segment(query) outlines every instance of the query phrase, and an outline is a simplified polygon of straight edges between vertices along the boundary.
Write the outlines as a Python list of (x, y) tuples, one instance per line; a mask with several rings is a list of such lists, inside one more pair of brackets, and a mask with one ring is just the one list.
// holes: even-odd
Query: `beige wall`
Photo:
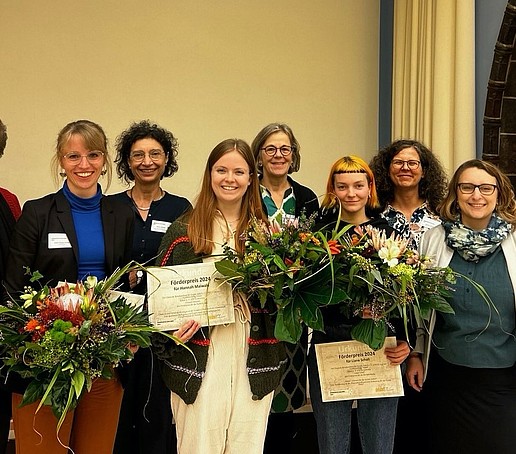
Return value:
[[(84, 0), (0, 0), (0, 117), (8, 126), (9, 139), (5, 155), (0, 162), (1, 185), (17, 193), (21, 202), (54, 191), (49, 164), (57, 132), (68, 122), (80, 118), (88, 118), (101, 124), (113, 143), (116, 136), (133, 121), (148, 118), (172, 130), (180, 142), (179, 173), (163, 184), (167, 190), (193, 198), (197, 192), (206, 157), (215, 144), (228, 137), (239, 137), (251, 141), (260, 128), (273, 120), (289, 123), (301, 144), (302, 166), (294, 178), (322, 194), (330, 164), (343, 154), (357, 154), (367, 158), (374, 154), (377, 144), (378, 38), (379, 0), (217, 0), (148, 0), (144, 1)], [(115, 179), (108, 193), (120, 191), (124, 187)]]

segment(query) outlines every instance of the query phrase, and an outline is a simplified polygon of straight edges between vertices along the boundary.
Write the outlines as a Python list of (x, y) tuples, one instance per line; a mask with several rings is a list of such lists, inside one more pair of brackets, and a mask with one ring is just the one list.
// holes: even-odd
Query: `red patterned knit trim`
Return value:
[(278, 339), (274, 338), (255, 339), (249, 338), (248, 339), (248, 344), (253, 346), (265, 344), (269, 344), (271, 345), (279, 343)]
[(189, 238), (186, 236), (183, 236), (179, 237), (171, 243), (166, 252), (160, 264), (160, 266), (166, 266), (171, 254), (172, 254), (173, 250), (177, 245), (181, 243), (185, 243), (189, 242)]
[(202, 346), (206, 347), (210, 345), (210, 339), (192, 339), (191, 338), (190, 343), (200, 346)]
[(264, 314), (269, 314), (269, 310), (264, 308), (258, 308), (251, 306), (250, 309), (251, 313)]

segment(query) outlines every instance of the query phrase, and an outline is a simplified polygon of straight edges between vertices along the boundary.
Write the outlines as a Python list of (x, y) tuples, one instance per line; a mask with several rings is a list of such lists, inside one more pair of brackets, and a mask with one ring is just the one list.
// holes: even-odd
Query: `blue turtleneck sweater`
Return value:
[(102, 195), (100, 185), (98, 185), (96, 194), (90, 198), (81, 198), (72, 193), (66, 182), (63, 186), (63, 192), (70, 205), (78, 243), (79, 254), (78, 255), (78, 280), (82, 280), (89, 275), (95, 276), (100, 280), (106, 276), (105, 269), (105, 256), (103, 228), (102, 223), (100, 206)]

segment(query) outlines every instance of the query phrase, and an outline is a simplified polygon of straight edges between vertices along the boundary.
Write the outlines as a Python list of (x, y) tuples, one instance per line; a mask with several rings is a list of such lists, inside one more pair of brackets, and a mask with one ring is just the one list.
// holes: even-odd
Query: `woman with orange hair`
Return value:
[[(374, 212), (378, 207), (378, 198), (373, 173), (365, 161), (355, 156), (346, 156), (336, 161), (331, 168), (327, 183), (327, 192), (321, 206), (319, 220), (324, 229), (332, 230), (338, 222), (343, 227), (350, 224), (363, 227), (369, 225), (385, 231), (388, 235), (394, 231), (383, 218), (374, 217)], [(311, 347), (308, 360), (311, 399), (317, 426), (319, 450), (325, 454), (342, 453), (350, 453), (352, 401), (323, 402), (315, 349)], [(363, 453), (370, 454), (391, 454), (393, 449), (398, 398), (378, 398), (358, 400), (358, 424)], [(323, 311), (325, 332), (314, 331), (311, 344), (317, 344), (351, 340), (351, 329), (359, 321), (359, 317), (346, 317), (337, 306), (327, 306)], [(396, 347), (384, 349), (387, 359), (394, 365), (400, 365), (410, 353), (408, 343), (404, 340), (398, 339)], [(397, 333), (404, 332), (401, 326)], [(368, 317), (364, 312), (363, 317)]]

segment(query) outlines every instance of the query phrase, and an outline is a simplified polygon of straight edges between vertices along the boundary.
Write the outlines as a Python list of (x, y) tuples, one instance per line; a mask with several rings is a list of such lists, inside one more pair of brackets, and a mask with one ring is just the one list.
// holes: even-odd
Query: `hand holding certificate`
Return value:
[(403, 396), (403, 387), (400, 366), (391, 365), (384, 352), (385, 347), (396, 347), (396, 337), (387, 337), (383, 348), (375, 351), (362, 342), (352, 341), (335, 342), (315, 345), (323, 402), (342, 400), (399, 396)]
[(213, 262), (165, 267), (156, 267), (148, 268), (147, 279), (147, 285), (149, 296), (148, 306), (151, 324), (162, 331), (176, 330), (187, 320), (196, 320), (203, 326), (211, 326), (230, 323), (234, 323), (234, 314), (231, 289), (230, 285), (221, 279), (216, 279), (218, 275)]

